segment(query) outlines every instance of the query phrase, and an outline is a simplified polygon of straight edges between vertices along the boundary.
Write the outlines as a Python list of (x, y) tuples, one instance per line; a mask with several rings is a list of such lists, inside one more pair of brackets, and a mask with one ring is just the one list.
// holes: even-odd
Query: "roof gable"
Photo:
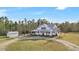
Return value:
[(47, 24), (48, 27), (52, 29), (56, 28), (58, 27), (54, 24)]
[[(45, 24), (41, 25), (32, 31), (58, 31), (58, 29), (56, 25), (54, 24)], [(45, 29), (40, 29), (43, 27), (47, 28)]]

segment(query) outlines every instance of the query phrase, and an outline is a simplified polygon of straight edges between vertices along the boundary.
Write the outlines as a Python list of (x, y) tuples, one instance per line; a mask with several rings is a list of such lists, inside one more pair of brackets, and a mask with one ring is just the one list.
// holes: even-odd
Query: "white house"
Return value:
[(33, 35), (46, 36), (57, 36), (60, 30), (59, 29), (55, 24), (45, 24), (41, 25), (37, 28), (33, 30), (32, 30), (31, 34)]
[(12, 38), (18, 37), (19, 36), (19, 32), (17, 31), (11, 31), (7, 32), (7, 37)]

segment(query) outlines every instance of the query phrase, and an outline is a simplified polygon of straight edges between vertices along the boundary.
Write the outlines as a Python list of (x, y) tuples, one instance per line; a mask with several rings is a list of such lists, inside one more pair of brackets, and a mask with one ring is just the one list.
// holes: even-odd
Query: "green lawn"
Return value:
[(76, 44), (79, 45), (79, 33), (75, 33), (71, 32), (72, 33), (65, 33), (59, 34), (61, 35), (57, 38), (64, 40), (67, 40), (68, 41)]
[(6, 50), (11, 51), (64, 51), (68, 50), (67, 47), (64, 46), (60, 44), (50, 40), (20, 40), (22, 41), (18, 41), (8, 46)]

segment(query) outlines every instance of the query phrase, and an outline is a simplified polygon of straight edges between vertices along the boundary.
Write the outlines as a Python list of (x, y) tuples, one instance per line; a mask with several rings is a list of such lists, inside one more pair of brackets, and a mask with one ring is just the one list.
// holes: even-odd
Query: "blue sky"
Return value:
[(59, 22), (59, 23), (67, 21), (72, 22), (78, 22), (79, 20), (79, 7), (74, 7), (70, 8), (72, 7), (64, 8), (50, 7), (1, 7), (0, 10), (0, 16), (6, 16), (11, 20), (15, 21), (22, 20), (23, 20), (26, 16), (27, 20), (35, 19), (36, 20), (40, 18), (43, 19), (44, 18), (51, 22)]

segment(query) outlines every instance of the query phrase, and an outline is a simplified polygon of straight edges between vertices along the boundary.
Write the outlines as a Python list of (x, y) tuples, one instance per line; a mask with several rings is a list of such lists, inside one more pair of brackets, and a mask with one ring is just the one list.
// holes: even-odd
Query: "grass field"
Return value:
[(65, 48), (65, 46), (50, 40), (20, 40), (22, 41), (17, 41), (17, 42), (12, 44), (8, 46), (6, 50), (11, 51), (67, 51), (68, 50), (66, 46)]
[(0, 43), (1, 43), (9, 39), (10, 38), (8, 38), (5, 36), (0, 36)]
[(72, 33), (65, 33), (59, 34), (61, 35), (57, 38), (64, 40), (66, 40), (75, 44), (79, 45), (79, 33), (75, 33), (71, 32)]
[[(45, 40), (20, 40), (10, 45), (5, 49), (8, 51), (68, 51), (67, 47), (66, 47), (63, 45), (58, 43), (51, 40), (47, 40), (43, 39)], [(75, 33), (71, 32), (72, 33), (64, 33), (60, 34), (60, 36), (56, 38), (68, 41), (78, 45), (79, 47), (79, 33)], [(5, 39), (9, 39), (4, 36), (0, 36), (0, 42), (5, 41), (7, 40)]]

